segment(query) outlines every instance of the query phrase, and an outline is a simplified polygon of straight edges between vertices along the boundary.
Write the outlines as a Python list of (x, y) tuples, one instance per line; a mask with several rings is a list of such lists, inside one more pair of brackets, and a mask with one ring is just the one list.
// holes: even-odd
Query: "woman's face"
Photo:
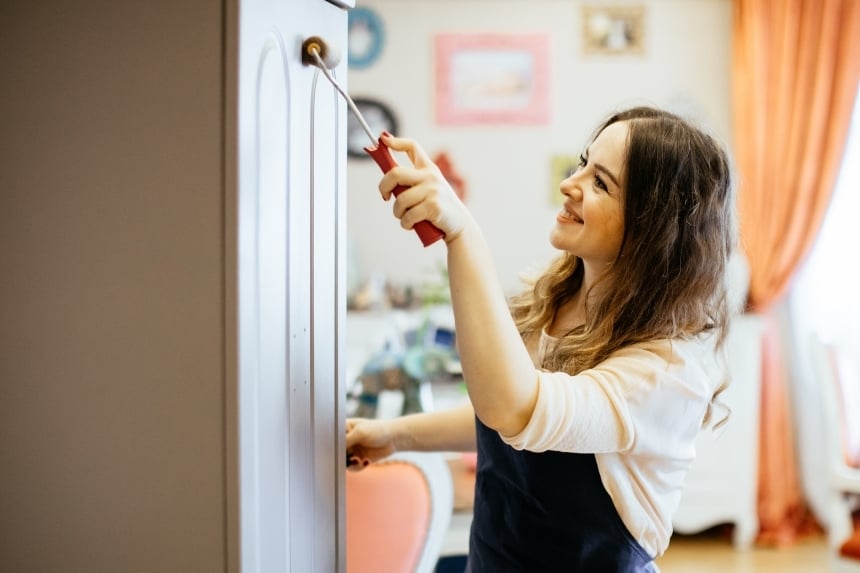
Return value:
[(570, 253), (582, 259), (586, 269), (599, 272), (606, 268), (618, 255), (624, 231), (623, 211), (625, 187), (624, 172), (627, 142), (628, 127), (626, 122), (616, 122), (605, 128), (596, 138), (582, 156), (579, 168), (562, 182), (560, 188), (565, 199), (550, 235), (550, 242), (556, 248)]

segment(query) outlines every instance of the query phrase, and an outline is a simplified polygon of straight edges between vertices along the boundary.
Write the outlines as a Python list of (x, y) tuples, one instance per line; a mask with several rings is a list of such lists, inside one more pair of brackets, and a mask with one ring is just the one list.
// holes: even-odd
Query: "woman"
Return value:
[(562, 254), (525, 292), (506, 302), (480, 229), (419, 146), (410, 140), (386, 136), (385, 144), (408, 154), (414, 166), (397, 167), (382, 178), (379, 188), (386, 201), (397, 184), (409, 187), (394, 201), (394, 213), (406, 230), (426, 218), (446, 233), (448, 265), (458, 347), (471, 404), (451, 411), (418, 414), (391, 420), (347, 420), (347, 449), (351, 462), (359, 469), (398, 450), (478, 450), (474, 516), (470, 538), (469, 567), (471, 572), (555, 571), (628, 572), (656, 570), (652, 562), (667, 548), (686, 473), (694, 457), (694, 439), (708, 420), (725, 375), (714, 358), (725, 337), (728, 317), (725, 281), (726, 263), (735, 238), (728, 157), (714, 139), (675, 115), (653, 108), (637, 107), (615, 114), (599, 126), (583, 155), (578, 169), (560, 184), (564, 200), (549, 239)]

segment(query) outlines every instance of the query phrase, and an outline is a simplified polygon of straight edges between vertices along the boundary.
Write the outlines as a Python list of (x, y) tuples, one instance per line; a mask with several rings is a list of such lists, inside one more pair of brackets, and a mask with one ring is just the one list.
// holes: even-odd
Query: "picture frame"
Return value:
[(550, 184), (547, 197), (549, 206), (561, 206), (564, 202), (565, 198), (560, 190), (561, 182), (567, 178), (579, 168), (581, 159), (579, 155), (554, 155), (550, 157)]
[[(384, 130), (395, 135), (398, 131), (398, 119), (390, 107), (378, 99), (363, 97), (354, 97), (353, 101), (361, 113), (371, 130), (378, 137)], [(356, 159), (371, 159), (369, 155), (363, 149), (372, 143), (355, 115), (349, 112), (347, 120), (347, 156)]]
[(585, 55), (641, 55), (645, 53), (645, 23), (646, 11), (643, 5), (604, 5), (586, 5), (582, 6), (583, 38), (584, 45), (583, 50)]
[(354, 69), (362, 69), (367, 68), (374, 64), (381, 54), (385, 37), (383, 22), (377, 12), (370, 8), (364, 7), (356, 7), (349, 11), (348, 16), (348, 67)]
[(441, 125), (501, 124), (547, 124), (550, 118), (549, 55), (550, 36), (543, 34), (451, 34), (438, 34), (435, 39), (435, 62), (436, 92), (435, 111), (437, 123)]

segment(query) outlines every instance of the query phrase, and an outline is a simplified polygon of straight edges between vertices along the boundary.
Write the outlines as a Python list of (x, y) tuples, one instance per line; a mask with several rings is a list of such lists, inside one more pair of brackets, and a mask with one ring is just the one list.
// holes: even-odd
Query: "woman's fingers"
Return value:
[(425, 182), (419, 182), (399, 194), (392, 205), (392, 209), (393, 213), (398, 219), (402, 219), (405, 214), (411, 209), (430, 199), (433, 194), (433, 187)]
[(435, 175), (430, 172), (406, 166), (398, 166), (393, 168), (383, 175), (378, 186), (380, 192), (384, 200), (388, 201), (396, 187), (404, 187), (409, 188), (417, 185), (429, 179)]
[(364, 434), (359, 427), (359, 421), (351, 421), (347, 420), (346, 445), (347, 450), (353, 448), (356, 444), (360, 444), (364, 438)]
[(360, 425), (358, 430), (347, 433), (346, 456), (346, 464), (348, 469), (357, 470), (363, 469), (373, 462), (390, 456), (395, 450), (388, 440), (376, 434), (378, 430), (367, 432), (363, 432)]
[(393, 214), (401, 221), (401, 225), (406, 229), (412, 229), (415, 224), (423, 220), (433, 220), (434, 215), (439, 213), (440, 188), (448, 185), (434, 174), (406, 167), (396, 167), (387, 173), (381, 181), (379, 187), (383, 198), (387, 200), (398, 186), (405, 188), (398, 194), (392, 207)]
[(352, 452), (363, 453), (369, 456), (374, 450), (390, 448), (391, 446), (387, 428), (383, 422), (379, 420), (366, 420), (358, 419), (351, 422), (347, 422), (346, 445), (347, 451)]
[(445, 233), (447, 243), (461, 232), (465, 225), (468, 218), (467, 211), (455, 194), (446, 185), (440, 185), (431, 180), (422, 182), (409, 188), (398, 195), (393, 205), (393, 214), (398, 218), (403, 229), (410, 230), (421, 221), (428, 221)]
[(346, 463), (348, 471), (349, 470), (357, 471), (365, 468), (370, 464), (370, 460), (366, 458), (362, 458), (354, 454), (347, 453), (347, 458)]
[(431, 191), (418, 186), (410, 189), (410, 193), (404, 193), (399, 196), (394, 204), (394, 214), (400, 221), (401, 227), (406, 230), (411, 230), (418, 223), (425, 220), (433, 222), (439, 222), (439, 214), (440, 210), (438, 205), (435, 201), (427, 200)]
[(397, 195), (393, 207), (393, 213), (400, 221), (403, 228), (409, 230), (422, 221), (428, 221), (445, 233), (447, 243), (462, 231), (469, 218), (466, 209), (438, 168), (414, 140), (394, 137), (389, 134), (383, 134), (383, 143), (389, 146), (391, 150), (406, 152), (414, 166), (402, 165), (396, 166), (383, 175), (379, 184), (379, 191), (386, 202), (396, 191)]
[(346, 423), (346, 465), (348, 470), (360, 470), (367, 466), (370, 462), (364, 453), (361, 443), (364, 437), (361, 431), (355, 429), (359, 427), (361, 420), (348, 419)]
[(397, 196), (392, 208), (394, 216), (399, 219), (402, 227), (407, 230), (411, 230), (418, 222), (425, 220), (434, 221), (439, 212), (438, 201), (434, 187), (426, 182), (422, 182), (411, 187)]
[(414, 139), (396, 137), (387, 132), (383, 132), (381, 138), (384, 144), (392, 150), (398, 151), (406, 153), (413, 165), (418, 168), (428, 167), (434, 165), (432, 161), (420, 145)]

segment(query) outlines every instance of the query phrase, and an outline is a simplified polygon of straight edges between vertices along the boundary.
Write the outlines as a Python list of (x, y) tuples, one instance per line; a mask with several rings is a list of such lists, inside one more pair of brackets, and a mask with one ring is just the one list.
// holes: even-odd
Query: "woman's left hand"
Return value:
[(393, 209), (394, 214), (400, 221), (402, 227), (408, 230), (423, 219), (429, 221), (445, 234), (445, 241), (449, 244), (459, 236), (472, 219), (469, 212), (437, 167), (422, 148), (414, 140), (383, 134), (382, 139), (383, 143), (392, 150), (405, 152), (413, 166), (398, 165), (384, 175), (379, 184), (379, 190), (384, 200), (388, 200), (397, 186), (407, 187), (395, 199)]

